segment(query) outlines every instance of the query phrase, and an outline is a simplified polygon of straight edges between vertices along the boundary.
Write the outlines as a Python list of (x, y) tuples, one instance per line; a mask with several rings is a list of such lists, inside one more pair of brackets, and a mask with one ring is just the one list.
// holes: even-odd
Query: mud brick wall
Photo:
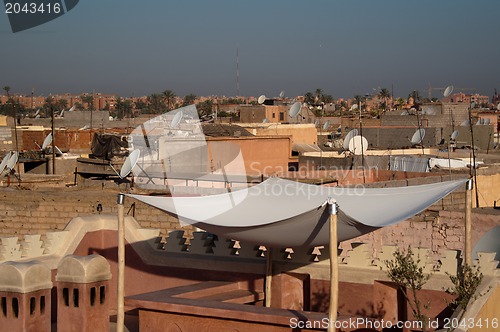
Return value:
[[(17, 236), (22, 237), (27, 234), (42, 234), (42, 239), (47, 231), (63, 230), (72, 218), (85, 215), (97, 213), (97, 204), (101, 204), (103, 208), (102, 214), (112, 214), (117, 215), (117, 192), (98, 190), (89, 190), (37, 191), (33, 191), (5, 188), (0, 191), (0, 237), (11, 236)], [(191, 234), (191, 228), (181, 228), (177, 219), (161, 211), (129, 198), (125, 198), (125, 214), (133, 215), (143, 228), (158, 228), (162, 237), (166, 236), (170, 230), (185, 229), (188, 239)], [(135, 211), (133, 205), (135, 202)]]

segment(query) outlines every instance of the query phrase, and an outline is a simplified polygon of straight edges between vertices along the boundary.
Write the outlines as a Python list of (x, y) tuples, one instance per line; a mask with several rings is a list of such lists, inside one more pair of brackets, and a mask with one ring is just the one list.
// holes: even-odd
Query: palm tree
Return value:
[(387, 88), (381, 88), (378, 95), (379, 97), (380, 98), (384, 100), (383, 105), (383, 109), (384, 113), (386, 111), (387, 103), (388, 98), (392, 96)]
[(308, 104), (313, 104), (314, 102), (314, 95), (310, 92), (306, 92), (304, 95), (304, 102)]
[(85, 95), (80, 96), (81, 101), (85, 104), (86, 103), (88, 107), (87, 109), (92, 110), (93, 110), (94, 104), (94, 99), (93, 95), (89, 94), (85, 94)]
[(175, 101), (176, 95), (172, 90), (164, 90), (162, 94), (163, 98), (165, 99), (166, 105), (168, 109), (169, 110), (173, 109), (173, 102)]
[(148, 96), (147, 95), (147, 100), (149, 108), (149, 113), (154, 113), (152, 114), (158, 113), (162, 113), (165, 109), (166, 108), (162, 95), (157, 93), (154, 93)]
[(3, 89), (5, 92), (7, 97), (9, 98), (10, 95), (9, 94), (11, 88), (9, 87), (11, 86), (4, 86)]
[(415, 90), (414, 90), (409, 94), (409, 98), (411, 97), (413, 100), (415, 104), (419, 102), (420, 100), (420, 96), (419, 91)]
[(193, 104), (197, 97), (196, 95), (191, 93), (191, 94), (186, 95), (183, 100), (183, 104), (181, 105), (185, 106)]

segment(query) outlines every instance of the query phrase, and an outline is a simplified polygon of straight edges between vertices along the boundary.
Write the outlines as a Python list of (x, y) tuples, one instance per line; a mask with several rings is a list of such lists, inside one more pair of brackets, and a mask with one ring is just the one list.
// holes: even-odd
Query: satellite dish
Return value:
[(330, 125), (330, 121), (328, 119), (324, 124), (322, 128), (323, 130), (327, 130), (328, 129)]
[(319, 127), (320, 121), (321, 120), (317, 119), (315, 121), (315, 126), (318, 127)]
[(497, 111), (498, 109), (500, 112), (500, 103), (498, 103), (497, 107)]
[(122, 179), (129, 175), (132, 170), (135, 166), (140, 156), (140, 151), (141, 150), (137, 149), (131, 152), (129, 156), (125, 159), (124, 163), (120, 171), (119, 175)]
[(66, 110), (63, 109), (59, 115), (59, 117), (63, 117), (64, 111)]
[(411, 141), (412, 145), (415, 145), (420, 144), (425, 136), (425, 129), (423, 128), (419, 128), (413, 135)]
[(362, 136), (358, 135), (351, 138), (348, 144), (349, 146), (349, 151), (355, 155), (360, 155), (367, 151), (368, 146), (368, 142), (366, 138)]
[(56, 154), (62, 156), (63, 154), (63, 153), (57, 146), (53, 147), (55, 148)]
[(175, 128), (179, 125), (181, 121), (183, 116), (183, 112), (182, 111), (178, 111), (180, 112), (176, 113), (171, 122), (170, 127), (171, 128)]
[(258, 97), (258, 104), (263, 104), (265, 102), (266, 98), (266, 96), (264, 95), (262, 95)]
[(489, 118), (485, 118), (483, 122), (485, 122), (482, 124), (486, 125), (489, 125), (491, 121), (491, 119)]
[(475, 108), (476, 104), (477, 103), (473, 102), (470, 104), (470, 108), (472, 109)]
[(90, 125), (86, 124), (88, 125), (86, 125), (83, 127), (77, 130), (85, 130), (90, 128)]
[(37, 109), (37, 110), (34, 115), (35, 117), (39, 115), (40, 109)]
[(40, 118), (40, 115), (39, 114), (34, 117), (36, 118)]
[(49, 133), (44, 140), (42, 145), (41, 149), (44, 150), (52, 143), (52, 133)]
[(404, 116), (409, 115), (409, 112), (406, 110), (405, 110), (399, 115)]
[(18, 160), (18, 156), (19, 156), (18, 152), (12, 152), (6, 165), (6, 167), (7, 169), (12, 170), (16, 164)]
[(483, 123), (483, 119), (481, 118), (479, 119), (478, 119), (475, 125), (482, 125)]
[(465, 120), (459, 125), (462, 126), (470, 126), (470, 124), (471, 124), (469, 120)]
[(350, 109), (351, 111), (354, 110), (358, 109), (358, 104), (353, 104)]
[(262, 122), (263, 123), (269, 123), (269, 119), (268, 118), (264, 118)]
[(67, 111), (71, 112), (75, 110), (76, 106), (74, 105)]
[(285, 91), (283, 90), (279, 93), (279, 97), (282, 98), (285, 96)]
[(451, 85), (447, 87), (443, 93), (444, 97), (446, 97), (450, 96), (453, 91), (454, 88), (453, 85)]
[(299, 102), (295, 102), (291, 107), (289, 111), (289, 115), (290, 117), (294, 117), (297, 116), (301, 109), (301, 103)]
[(5, 169), (10, 158), (12, 153), (10, 150), (4, 157), (2, 160), (2, 162), (0, 164), (0, 174), (2, 174)]
[(349, 143), (352, 138), (358, 135), (358, 129), (353, 129), (346, 135), (344, 139), (343, 146), (344, 150), (349, 150)]
[(452, 134), (451, 133), (451, 138), (452, 140), (456, 140), (456, 137), (457, 139), (459, 135), (459, 131), (458, 130), (454, 130)]

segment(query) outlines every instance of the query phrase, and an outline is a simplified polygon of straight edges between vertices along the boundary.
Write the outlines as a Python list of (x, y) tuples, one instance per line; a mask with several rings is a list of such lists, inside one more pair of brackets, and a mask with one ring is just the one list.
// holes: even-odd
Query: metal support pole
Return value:
[(124, 332), (124, 280), (125, 258), (125, 240), (124, 217), (124, 194), (119, 193), (117, 198), (118, 210), (118, 260), (117, 299), (117, 332)]
[(265, 307), (271, 307), (272, 278), (273, 264), (272, 262), (273, 258), (273, 254), (272, 249), (271, 247), (267, 247), (266, 268), (265, 290)]
[(469, 179), (466, 184), (466, 196), (465, 201), (466, 199), (465, 212), (465, 247), (464, 258), (465, 264), (471, 266), (472, 260), (471, 231), (471, 220), (472, 198), (473, 180)]
[(328, 332), (335, 332), (335, 322), (337, 318), (338, 302), (339, 279), (338, 262), (338, 253), (337, 216), (337, 204), (335, 200), (329, 198), (328, 202), (330, 211), (330, 240), (329, 244), (330, 262), (330, 297), (328, 319)]

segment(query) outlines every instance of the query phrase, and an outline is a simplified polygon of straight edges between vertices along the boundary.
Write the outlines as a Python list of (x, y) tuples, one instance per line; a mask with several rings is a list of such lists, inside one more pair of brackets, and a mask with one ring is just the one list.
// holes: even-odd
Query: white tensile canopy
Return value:
[(271, 178), (255, 186), (219, 195), (188, 197), (166, 197), (135, 195), (129, 194), (128, 196), (177, 216), (181, 222), (191, 224), (216, 235), (246, 242), (275, 247), (301, 247), (327, 245), (329, 241), (329, 213), (327, 203), (329, 198), (335, 199), (339, 207), (338, 222), (338, 241), (344, 241), (405, 220), (422, 211), (465, 183), (466, 179), (414, 186), (387, 188), (352, 188), (317, 186), (276, 178)]

